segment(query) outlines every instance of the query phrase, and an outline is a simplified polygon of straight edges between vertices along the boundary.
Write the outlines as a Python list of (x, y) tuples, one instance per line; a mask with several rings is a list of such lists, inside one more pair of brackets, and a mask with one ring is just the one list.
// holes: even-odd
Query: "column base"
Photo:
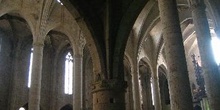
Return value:
[(125, 110), (125, 93), (126, 83), (125, 81), (109, 80), (101, 80), (103, 81), (96, 82), (93, 86), (93, 110)]

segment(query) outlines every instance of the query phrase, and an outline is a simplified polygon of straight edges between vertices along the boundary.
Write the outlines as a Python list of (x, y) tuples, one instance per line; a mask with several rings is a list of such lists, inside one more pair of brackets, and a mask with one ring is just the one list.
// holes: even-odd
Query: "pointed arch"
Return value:
[(88, 24), (86, 23), (76, 8), (72, 5), (71, 4), (69, 1), (65, 0), (61, 0), (61, 1), (66, 7), (72, 15), (76, 21), (82, 31), (87, 42), (88, 47), (91, 54), (93, 65), (93, 73), (96, 74), (102, 74), (103, 79), (104, 78), (104, 74), (105, 72), (104, 67), (104, 63), (103, 56), (101, 54), (101, 49), (99, 45), (95, 39), (94, 38), (90, 29), (89, 28)]
[[(28, 78), (28, 74), (29, 60), (32, 42), (32, 33), (26, 19), (21, 16), (17, 13), (6, 13), (0, 17), (0, 31), (4, 33), (1, 37), (2, 37), (2, 41), (3, 43), (1, 51), (3, 51), (0, 53), (4, 53), (4, 56), (1, 56), (1, 60), (0, 58), (2, 64), (7, 65), (7, 67), (5, 67), (0, 64), (1, 68), (0, 72), (7, 74), (3, 76), (4, 80), (0, 79), (3, 83), (5, 87), (1, 89), (2, 94), (0, 96), (3, 103), (0, 104), (2, 109), (6, 109), (5, 107), (6, 103), (10, 103), (10, 109), (18, 109), (18, 106), (22, 103), (27, 101), (28, 95), (28, 90), (27, 86)], [(11, 98), (10, 100), (3, 97), (10, 97), (9, 94), (10, 92)], [(22, 63), (22, 67), (21, 69), (21, 65)], [(12, 86), (9, 85), (14, 85)]]

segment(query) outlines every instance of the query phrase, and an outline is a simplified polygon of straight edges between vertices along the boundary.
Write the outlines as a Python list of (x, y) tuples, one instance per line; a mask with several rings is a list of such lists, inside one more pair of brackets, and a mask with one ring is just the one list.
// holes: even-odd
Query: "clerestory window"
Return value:
[(31, 86), (31, 81), (32, 69), (33, 55), (33, 48), (31, 48), (30, 58), (29, 62), (30, 61), (29, 69), (28, 78), (28, 88), (32, 87)]
[(70, 95), (72, 94), (72, 87), (73, 73), (73, 58), (70, 52), (68, 52), (65, 57), (66, 58), (65, 61), (65, 80), (64, 84), (65, 88), (64, 93)]

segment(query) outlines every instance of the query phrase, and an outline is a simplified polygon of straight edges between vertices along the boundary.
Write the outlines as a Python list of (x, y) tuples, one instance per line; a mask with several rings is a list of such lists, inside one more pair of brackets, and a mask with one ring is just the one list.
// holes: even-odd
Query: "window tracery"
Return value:
[(70, 52), (68, 52), (65, 57), (66, 58), (65, 61), (65, 83), (64, 81), (65, 88), (64, 93), (70, 95), (72, 94), (72, 87), (73, 73), (73, 58)]

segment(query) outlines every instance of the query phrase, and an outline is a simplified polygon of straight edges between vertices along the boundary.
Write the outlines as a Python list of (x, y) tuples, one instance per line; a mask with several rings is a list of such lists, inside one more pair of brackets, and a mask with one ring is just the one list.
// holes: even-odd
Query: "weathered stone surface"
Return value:
[(210, 106), (210, 109), (214, 110), (218, 110), (220, 107), (220, 103), (219, 105), (220, 99), (220, 77), (219, 70), (218, 66), (215, 61), (211, 45), (211, 36), (208, 22), (207, 17), (205, 12), (204, 1), (202, 0), (200, 0), (200, 5), (199, 3), (197, 7), (192, 8), (192, 12), (193, 22), (195, 26), (197, 41), (198, 41), (198, 45), (200, 52), (202, 66), (203, 74), (205, 82), (205, 88), (208, 98)]
[[(188, 80), (187, 80), (184, 55), (180, 32), (179, 28), (178, 13), (180, 19), (182, 32), (183, 32), (186, 51), (187, 55), (197, 51), (197, 44), (194, 32), (193, 23), (191, 19), (191, 14), (189, 9), (188, 0), (177, 0), (178, 5), (177, 9), (173, 7), (175, 3), (168, 3), (174, 1), (162, 0), (168, 4), (161, 6), (165, 9), (160, 11), (164, 17), (160, 20), (159, 15), (158, 2), (160, 5), (161, 1), (149, 0), (119, 0), (113, 1), (109, 0), (110, 5), (103, 0), (61, 0), (63, 5), (55, 0), (0, 0), (0, 35), (0, 39), (3, 38), (3, 42), (0, 41), (0, 109), (9, 110), (15, 110), (22, 106), (26, 107), (29, 105), (33, 110), (37, 109), (48, 110), (61, 110), (66, 107), (74, 108), (76, 110), (85, 109), (104, 110), (108, 109), (119, 110), (125, 109), (125, 105), (130, 110), (141, 110), (141, 103), (139, 75), (139, 64), (141, 59), (145, 59), (146, 63), (155, 71), (158, 66), (162, 64), (170, 70), (168, 79), (172, 98), (171, 101), (176, 102), (174, 110), (189, 110), (192, 108), (187, 108), (191, 104), (189, 94)], [(64, 86), (65, 54), (69, 50), (74, 56), (83, 55), (83, 58), (79, 58), (75, 60), (74, 72), (74, 89), (75, 93), (71, 95), (64, 94)], [(31, 90), (27, 88), (30, 49), (34, 42), (40, 42), (39, 46), (45, 42), (44, 50), (39, 52), (37, 56), (40, 59), (34, 62), (35, 67), (33, 84), (35, 85)], [(218, 0), (208, 0), (207, 10), (210, 26), (215, 29), (217, 34), (219, 35), (218, 29), (219, 25), (219, 15), (220, 9)], [(125, 80), (129, 82), (129, 90), (133, 92), (129, 98), (131, 106), (126, 105), (124, 100), (125, 89), (123, 79), (124, 73), (111, 71), (120, 71), (124, 70), (123, 63), (124, 58), (128, 59), (128, 66), (132, 72), (128, 79)], [(157, 72), (153, 72), (152, 77), (152, 81), (155, 91), (152, 95), (156, 97), (155, 109), (159, 109), (160, 102)], [(190, 0), (191, 9), (201, 8), (201, 0)], [(213, 79), (214, 74), (209, 80), (215, 88), (219, 87), (218, 75)], [(85, 54), (85, 58), (90, 58), (89, 63), (82, 63), (81, 60), (84, 59), (85, 46), (89, 54)], [(163, 33), (161, 20), (170, 22), (163, 22), (167, 31)], [(148, 93), (146, 96), (151, 97), (149, 88), (144, 87)], [(219, 100), (218, 96), (211, 94), (214, 100)], [(189, 70), (190, 77), (194, 76), (193, 71)], [(96, 81), (93, 92), (90, 87)], [(217, 94), (217, 89), (209, 89)], [(170, 45), (164, 47), (164, 43), (169, 43)], [(89, 67), (89, 70), (83, 69), (81, 67)], [(187, 58), (188, 63), (191, 63), (191, 59)], [(114, 81), (121, 78), (122, 82)], [(163, 35), (168, 39), (163, 41)], [(178, 106), (180, 102), (183, 106)], [(29, 90), (31, 95), (28, 97)], [(105, 6), (109, 6), (107, 10)], [(108, 11), (108, 16), (105, 15)], [(81, 77), (86, 77), (85, 80)], [(150, 102), (150, 97), (147, 101)], [(172, 13), (178, 10), (178, 12)]]
[(125, 110), (125, 94), (126, 82), (114, 80), (104, 80), (94, 83), (93, 90), (93, 109), (96, 110)]
[(190, 86), (187, 69), (186, 64), (185, 54), (184, 50), (183, 41), (180, 28), (178, 15), (177, 8), (176, 0), (158, 0), (159, 7), (160, 11), (160, 18), (162, 22), (163, 28), (163, 36), (165, 44), (165, 50), (167, 63), (168, 71), (168, 75), (167, 73), (170, 93), (171, 105), (171, 109), (174, 110), (193, 110), (192, 99)]

